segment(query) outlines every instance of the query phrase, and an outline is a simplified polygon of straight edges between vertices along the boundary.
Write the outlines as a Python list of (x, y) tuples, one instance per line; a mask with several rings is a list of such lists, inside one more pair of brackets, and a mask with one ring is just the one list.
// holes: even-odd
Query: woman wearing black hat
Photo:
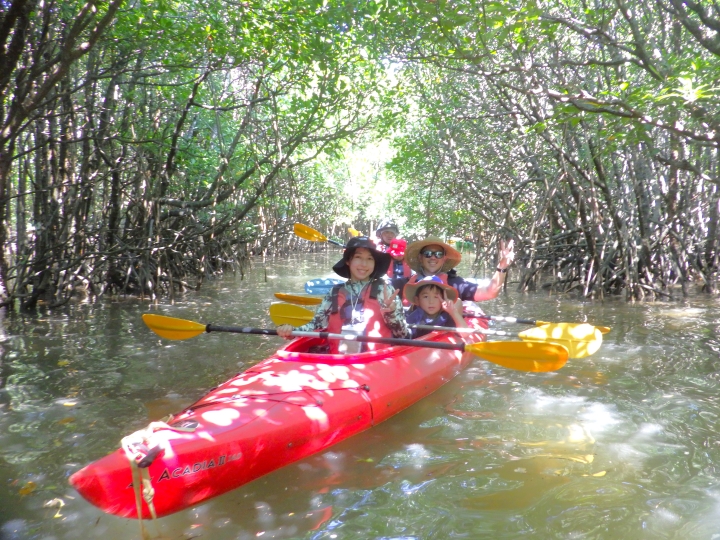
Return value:
[[(318, 307), (311, 322), (296, 329), (289, 325), (282, 325), (277, 328), (278, 335), (290, 340), (292, 330), (307, 331), (323, 331), (379, 337), (409, 337), (410, 333), (404, 318), (401, 302), (395, 300), (399, 292), (383, 279), (391, 263), (391, 256), (377, 250), (374, 243), (368, 237), (355, 237), (348, 242), (342, 259), (333, 266), (333, 270), (342, 277), (349, 278), (346, 283), (335, 286), (326, 296)], [(383, 348), (382, 344), (329, 340), (330, 353), (352, 353)]]

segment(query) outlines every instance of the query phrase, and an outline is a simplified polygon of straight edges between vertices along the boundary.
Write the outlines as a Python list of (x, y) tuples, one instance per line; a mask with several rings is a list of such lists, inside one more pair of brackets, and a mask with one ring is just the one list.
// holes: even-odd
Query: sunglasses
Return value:
[(445, 254), (444, 250), (425, 250), (421, 252), (422, 256), (429, 259), (430, 258), (435, 257), (433, 258), (439, 259), (443, 258)]

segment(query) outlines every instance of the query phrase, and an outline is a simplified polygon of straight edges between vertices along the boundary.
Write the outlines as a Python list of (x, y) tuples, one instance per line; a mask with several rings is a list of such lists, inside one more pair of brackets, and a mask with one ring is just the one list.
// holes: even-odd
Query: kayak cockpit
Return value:
[[(328, 340), (318, 337), (303, 337), (294, 340), (276, 352), (276, 356), (285, 361), (332, 364), (360, 364), (389, 359), (407, 354), (407, 352), (415, 348), (410, 345), (392, 346), (372, 351), (347, 354), (332, 354), (328, 352)], [(453, 343), (474, 342), (483, 340), (484, 336), (480, 334), (463, 337), (454, 332), (433, 332), (413, 341), (424, 342)]]

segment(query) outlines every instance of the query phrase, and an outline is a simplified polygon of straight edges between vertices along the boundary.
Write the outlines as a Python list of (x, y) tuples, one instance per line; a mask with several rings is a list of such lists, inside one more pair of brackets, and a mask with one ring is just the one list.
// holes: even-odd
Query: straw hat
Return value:
[(462, 258), (461, 253), (437, 237), (429, 235), (426, 239), (410, 243), (405, 250), (405, 260), (410, 267), (417, 272), (420, 272), (421, 268), (419, 257), (420, 252), (427, 246), (432, 245), (438, 245), (443, 247), (447, 258), (440, 272), (448, 272), (460, 263)]
[(413, 284), (408, 283), (403, 290), (403, 294), (408, 302), (413, 303), (420, 288), (430, 285), (434, 285), (446, 292), (448, 300), (454, 302), (458, 297), (458, 291), (453, 287), (444, 283), (438, 276), (427, 276)]
[(376, 279), (386, 274), (392, 261), (391, 257), (386, 253), (378, 251), (375, 244), (368, 237), (361, 236), (351, 238), (346, 245), (346, 248), (343, 254), (343, 258), (332, 267), (335, 273), (345, 278), (351, 278), (350, 270), (347, 263), (353, 256), (358, 248), (365, 248), (369, 250), (375, 262), (375, 267), (370, 277)]

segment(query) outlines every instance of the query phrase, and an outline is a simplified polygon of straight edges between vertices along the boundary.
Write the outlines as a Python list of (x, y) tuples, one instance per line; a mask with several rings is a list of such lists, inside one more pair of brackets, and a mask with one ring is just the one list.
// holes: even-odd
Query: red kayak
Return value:
[[(321, 339), (304, 337), (294, 340), (271, 357), (229, 380), (166, 422), (154, 422), (145, 430), (124, 439), (122, 448), (80, 470), (70, 477), (70, 482), (84, 498), (107, 513), (137, 519), (140, 506), (143, 518), (151, 518), (151, 508), (158, 517), (177, 512), (239, 487), (270, 472), (320, 451), (383, 421), (428, 395), (450, 380), (470, 362), (472, 355), (458, 351), (415, 347), (405, 345), (351, 355), (311, 354), (308, 349), (321, 343)], [(479, 342), (485, 337), (480, 333), (463, 338), (453, 332), (433, 332), (420, 340), (446, 343)], [(138, 471), (147, 471), (145, 486), (152, 495), (142, 502), (133, 484), (133, 478), (138, 478)], [(479, 326), (486, 327), (485, 321), (468, 321)]]

